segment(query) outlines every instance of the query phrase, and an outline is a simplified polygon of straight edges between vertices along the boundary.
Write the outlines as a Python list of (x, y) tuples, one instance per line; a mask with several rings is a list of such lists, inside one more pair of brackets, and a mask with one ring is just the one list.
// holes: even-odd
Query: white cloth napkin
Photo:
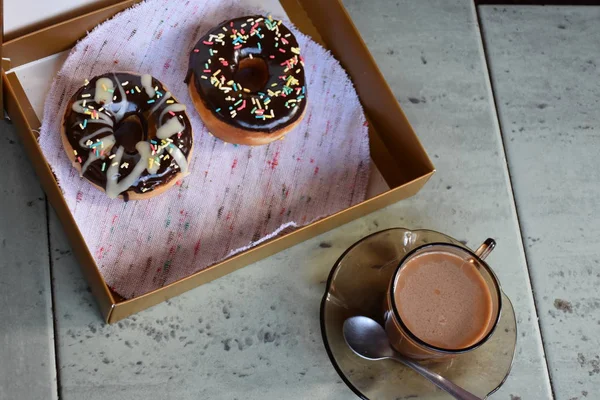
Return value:
[[(308, 102), (305, 118), (285, 139), (260, 147), (237, 146), (225, 143), (209, 135), (193, 106), (184, 80), (187, 70), (189, 53), (199, 38), (222, 21), (245, 15), (265, 13), (230, 0), (191, 0), (187, 1), (149, 0), (121, 13), (98, 27), (75, 46), (55, 80), (46, 101), (40, 139), (40, 145), (58, 180), (69, 207), (86, 242), (108, 285), (125, 298), (138, 296), (188, 276), (278, 234), (283, 230), (302, 226), (356, 204), (364, 200), (370, 165), (368, 134), (364, 115), (356, 93), (346, 73), (330, 53), (285, 22), (295, 33), (305, 58)], [(187, 105), (194, 132), (195, 142), (190, 174), (167, 192), (148, 200), (125, 203), (121, 200), (112, 200), (79, 176), (65, 155), (60, 138), (61, 117), (70, 98), (87, 78), (111, 71), (127, 71), (150, 74), (162, 81), (179, 101)]]

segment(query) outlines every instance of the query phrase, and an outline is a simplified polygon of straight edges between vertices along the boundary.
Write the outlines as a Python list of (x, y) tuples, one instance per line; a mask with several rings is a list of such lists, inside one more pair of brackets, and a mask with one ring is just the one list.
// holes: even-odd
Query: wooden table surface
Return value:
[(474, 247), (491, 235), (499, 244), (489, 259), (516, 308), (519, 336), (516, 357), (510, 378), (491, 399), (600, 399), (600, 233), (600, 6), (474, 6), (472, 0), (343, 0), (438, 170), (419, 195), (364, 217), (111, 326), (103, 324), (54, 211), (49, 207), (12, 125), (1, 122), (0, 235), (0, 400), (36, 399), (348, 399), (354, 396), (338, 377), (323, 348), (317, 313), (328, 271), (342, 251), (366, 234), (390, 227), (429, 228), (448, 233)]

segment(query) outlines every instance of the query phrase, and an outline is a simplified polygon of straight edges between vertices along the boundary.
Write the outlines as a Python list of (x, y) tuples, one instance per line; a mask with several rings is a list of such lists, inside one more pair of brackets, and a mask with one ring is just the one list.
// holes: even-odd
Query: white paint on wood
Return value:
[(17, 136), (14, 127), (3, 121), (0, 124), (0, 145), (2, 156), (2, 172), (0, 176), (0, 361), (0, 400), (24, 399), (45, 400), (57, 398), (50, 273), (47, 238), (46, 207), (45, 198)]
[(600, 298), (597, 291), (600, 284), (600, 169), (598, 165), (600, 148), (600, 7), (485, 7), (481, 9), (500, 116), (529, 266), (531, 272), (550, 371), (556, 399), (574, 399), (597, 398), (600, 391)]

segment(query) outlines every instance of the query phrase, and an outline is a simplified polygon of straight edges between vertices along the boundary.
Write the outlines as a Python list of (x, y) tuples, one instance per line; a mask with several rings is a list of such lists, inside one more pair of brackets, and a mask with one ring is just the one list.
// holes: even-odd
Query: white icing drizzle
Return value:
[[(151, 167), (148, 165), (146, 169), (150, 174), (155, 175), (158, 171), (159, 170), (161, 165), (159, 161), (159, 163), (153, 162)], [(159, 154), (161, 153), (157, 153), (157, 155)]]
[[(145, 170), (152, 174), (156, 174), (160, 167), (160, 163), (152, 163), (151, 167), (149, 161), (151, 157), (157, 157), (163, 152), (164, 148), (159, 151), (156, 155), (152, 155), (152, 151), (149, 142), (141, 141), (136, 144), (136, 149), (140, 155), (140, 159), (132, 171), (123, 179), (119, 182), (119, 167), (125, 149), (121, 145), (117, 150), (116, 154), (112, 161), (107, 173), (107, 178), (106, 193), (110, 199), (116, 198), (123, 192), (127, 190), (138, 181)], [(187, 175), (188, 169), (188, 164), (185, 155), (175, 146), (171, 144), (168, 149), (168, 152), (179, 166), (182, 173)]]
[(184, 175), (188, 173), (188, 165), (187, 160), (185, 156), (181, 151), (180, 149), (173, 145), (171, 145), (168, 150), (169, 154), (172, 156), (175, 161), (179, 166), (181, 171)]
[(139, 179), (146, 168), (148, 162), (148, 158), (151, 153), (149, 143), (140, 141), (136, 144), (136, 148), (140, 154), (141, 158), (129, 175), (119, 182), (119, 170), (125, 147), (119, 146), (117, 150), (116, 155), (113, 159), (107, 173), (106, 193), (108, 197), (112, 199), (117, 198), (119, 194), (127, 190)]
[(112, 80), (108, 78), (99, 78), (96, 83), (95, 95), (94, 99), (96, 103), (102, 103), (107, 104), (111, 103), (113, 98), (113, 94), (114, 84)]
[(166, 139), (182, 131), (186, 127), (180, 123), (178, 118), (171, 118), (165, 123), (157, 129), (156, 136), (160, 139)]
[(126, 94), (116, 74), (113, 74), (114, 77), (117, 83), (117, 86), (119, 90), (121, 97), (121, 102), (118, 103), (120, 106), (118, 110), (115, 114), (115, 118), (117, 122), (121, 121), (123, 118), (127, 110), (128, 106), (128, 102)]
[(108, 132), (113, 132), (113, 129), (109, 128), (102, 128), (95, 132), (86, 136), (82, 137), (79, 141), (79, 145), (82, 147), (88, 147), (85, 143), (89, 140), (93, 139), (96, 136), (103, 133)]
[(171, 94), (170, 92), (166, 92), (159, 102), (151, 109), (150, 113), (153, 114), (170, 98), (171, 98)]
[(80, 177), (83, 177), (90, 164), (98, 159), (100, 157), (96, 157), (95, 152), (91, 151), (88, 157), (88, 158), (81, 168), (80, 175)]
[(101, 113), (99, 116), (99, 119), (88, 119), (87, 125), (88, 124), (101, 124), (106, 125), (112, 127), (113, 125), (113, 121), (108, 116), (100, 117)]
[(166, 113), (171, 112), (182, 112), (186, 110), (186, 106), (183, 104), (178, 103), (174, 103), (174, 104), (169, 105), (164, 109), (159, 118), (159, 121), (163, 121), (162, 120)]
[(88, 158), (81, 168), (80, 176), (83, 177), (83, 176), (90, 164), (99, 159), (105, 159), (105, 154), (108, 154), (112, 148), (116, 144), (116, 140), (114, 135), (110, 135), (101, 139), (97, 143), (103, 143), (100, 145), (101, 151), (104, 155), (97, 157), (95, 149), (92, 149), (89, 154)]
[[(98, 119), (88, 118), (88, 123), (98, 123), (107, 125), (113, 127), (114, 125), (112, 119), (107, 115), (101, 112), (97, 112)], [(84, 100), (80, 100), (74, 102), (72, 106), (72, 110), (78, 113), (87, 115), (86, 112), (87, 111), (83, 106)]]
[(141, 82), (147, 94), (150, 98), (154, 97), (156, 93), (155, 90), (152, 85), (152, 76), (148, 74), (145, 74), (141, 76)]

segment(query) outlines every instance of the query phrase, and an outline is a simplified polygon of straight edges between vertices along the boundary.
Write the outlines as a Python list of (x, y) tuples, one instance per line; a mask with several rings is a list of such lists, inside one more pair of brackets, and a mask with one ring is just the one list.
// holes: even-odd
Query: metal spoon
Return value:
[(358, 355), (369, 360), (374, 360), (393, 359), (403, 364), (418, 373), (438, 387), (459, 400), (483, 400), (436, 373), (431, 371), (419, 364), (403, 356), (393, 349), (390, 344), (385, 331), (377, 322), (370, 318), (362, 316), (348, 318), (344, 323), (343, 328), (344, 337), (349, 347)]

